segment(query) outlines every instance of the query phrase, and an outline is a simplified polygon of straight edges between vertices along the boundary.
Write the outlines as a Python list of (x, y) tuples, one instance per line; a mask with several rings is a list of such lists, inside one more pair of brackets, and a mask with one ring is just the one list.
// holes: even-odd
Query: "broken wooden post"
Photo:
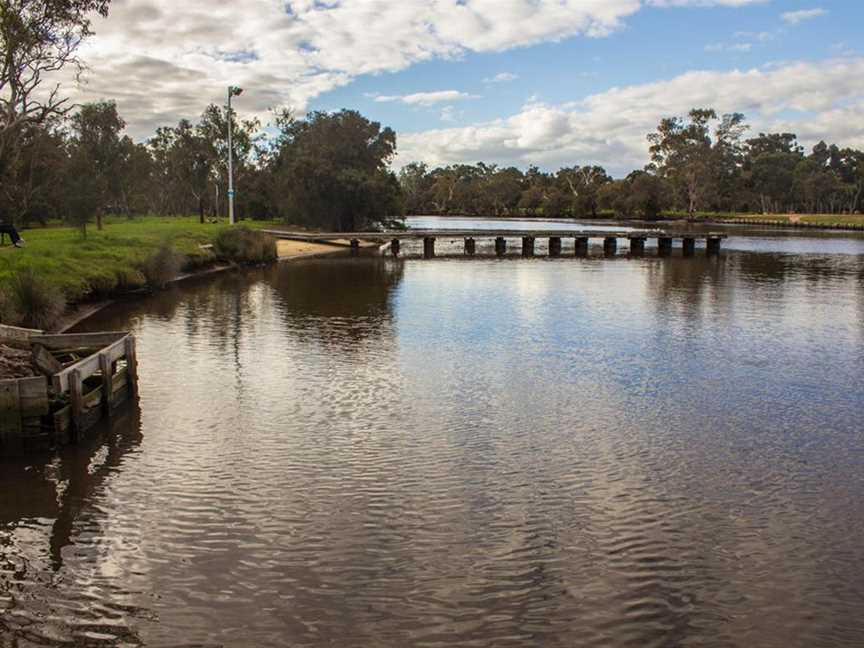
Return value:
[(589, 245), (589, 241), (588, 237), (575, 237), (575, 255), (580, 256), (586, 256), (588, 252)]
[(83, 385), (80, 370), (74, 369), (70, 372), (69, 379), (69, 390), (71, 410), (72, 440), (77, 442), (81, 437), (83, 422)]
[(352, 256), (357, 256), (359, 253), (359, 239), (350, 239), (350, 252)]
[(475, 255), (476, 249), (476, 241), (472, 238), (469, 237), (464, 239), (464, 248), (467, 255), (471, 256)]
[(435, 237), (424, 237), (423, 241), (424, 249), (424, 258), (431, 258), (435, 256)]
[(125, 353), (127, 365), (127, 377), (130, 395), (130, 399), (135, 399), (138, 395), (138, 385), (137, 362), (135, 339), (130, 335), (125, 338)]
[(393, 238), (390, 245), (391, 252), (394, 257), (398, 257), (400, 252), (401, 244), (399, 238)]
[(42, 344), (34, 344), (32, 348), (32, 358), (33, 362), (43, 375), (50, 377), (58, 373), (63, 370), (63, 366)]
[(503, 237), (496, 237), (495, 242), (495, 252), (497, 256), (504, 256), (506, 252), (506, 239)]
[(535, 241), (534, 237), (526, 236), (522, 238), (522, 257), (530, 257), (534, 255), (534, 247)]
[(111, 412), (111, 401), (113, 393), (113, 378), (112, 363), (108, 354), (102, 351), (99, 355), (99, 363), (102, 380), (102, 396), (101, 403), (104, 415), (110, 418)]
[(610, 256), (614, 256), (617, 251), (617, 237), (604, 237), (604, 251), (605, 255)]
[(689, 237), (685, 237), (683, 240), (683, 248), (682, 246), (684, 256), (693, 256), (695, 252), (695, 238)]
[(549, 255), (553, 257), (560, 256), (561, 252), (562, 245), (560, 237), (549, 237)]
[(630, 237), (630, 251), (632, 255), (643, 255), (645, 250), (645, 246), (646, 238), (644, 237), (639, 236), (635, 237)]
[(708, 256), (719, 255), (720, 251), (721, 243), (721, 237), (713, 237), (709, 236), (707, 239), (706, 246)]
[(666, 237), (658, 237), (658, 254), (661, 256), (666, 256), (671, 255), (673, 244), (672, 238)]

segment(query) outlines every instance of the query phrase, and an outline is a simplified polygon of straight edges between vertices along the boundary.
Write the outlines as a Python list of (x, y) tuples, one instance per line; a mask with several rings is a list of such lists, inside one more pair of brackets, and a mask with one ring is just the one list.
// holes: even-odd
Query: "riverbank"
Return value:
[(27, 324), (35, 328), (64, 328), (86, 316), (101, 302), (119, 295), (160, 287), (179, 278), (213, 270), (218, 264), (247, 263), (276, 259), (275, 242), (269, 237), (249, 232), (265, 227), (273, 227), (273, 222), (243, 222), (244, 228), (229, 230), (228, 224), (201, 224), (192, 217), (145, 217), (132, 220), (107, 220), (104, 229), (89, 228), (86, 239), (78, 229), (66, 227), (37, 228), (24, 231), (25, 247), (0, 246), (0, 321), (13, 324)]
[(749, 225), (765, 227), (784, 227), (810, 229), (864, 231), (864, 215), (854, 214), (750, 214), (716, 213), (698, 213), (693, 217), (683, 214), (673, 216), (692, 223), (742, 225)]

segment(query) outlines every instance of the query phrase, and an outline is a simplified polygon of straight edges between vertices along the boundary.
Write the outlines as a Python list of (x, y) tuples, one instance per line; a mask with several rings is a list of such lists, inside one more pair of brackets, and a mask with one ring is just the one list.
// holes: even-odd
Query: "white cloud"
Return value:
[(237, 109), (266, 118), (268, 108), (286, 104), (302, 112), (312, 98), (346, 84), (359, 75), (398, 71), (426, 59), (457, 57), (468, 51), (496, 51), (574, 36), (601, 37), (621, 28), (623, 21), (645, 7), (744, 6), (761, 0), (399, 0), (244, 0), (241, 4), (197, 0), (113, 0), (108, 20), (97, 19), (94, 24), (97, 34), (85, 44), (82, 52), (90, 70), (75, 99), (83, 101), (115, 97), (133, 135), (147, 136), (159, 125), (174, 122), (181, 117), (195, 118), (207, 103), (221, 100), (224, 87), (234, 83), (246, 89)]
[(713, 44), (705, 45), (705, 52), (732, 52), (743, 53), (750, 52), (753, 46), (752, 43), (717, 43)]
[(827, 10), (820, 8), (816, 8), (812, 9), (785, 12), (780, 16), (785, 23), (792, 25), (796, 25), (807, 20), (822, 16), (827, 14)]
[(864, 57), (851, 59), (835, 59), (814, 63), (793, 63), (768, 69), (733, 70), (728, 72), (695, 71), (667, 80), (613, 89), (587, 97), (572, 108), (536, 102), (526, 104), (520, 112), (509, 117), (470, 126), (399, 135), (399, 163), (420, 160), (432, 164), (485, 161), (524, 166), (534, 163), (550, 167), (580, 163), (598, 163), (619, 174), (647, 163), (646, 134), (652, 131), (662, 117), (686, 114), (692, 107), (715, 107), (720, 113), (738, 111), (745, 113), (753, 131), (784, 130), (798, 132), (805, 144), (811, 145), (821, 139), (864, 148), (864, 90), (857, 81), (864, 76)]
[(507, 72), (503, 72), (497, 74), (492, 77), (484, 78), (482, 82), (488, 84), (497, 83), (505, 83), (515, 81), (520, 77), (516, 74)]
[(373, 97), (376, 102), (399, 102), (410, 105), (430, 106), (440, 103), (479, 98), (479, 96), (454, 90), (445, 90), (443, 91), (422, 92), (405, 95), (381, 95)]

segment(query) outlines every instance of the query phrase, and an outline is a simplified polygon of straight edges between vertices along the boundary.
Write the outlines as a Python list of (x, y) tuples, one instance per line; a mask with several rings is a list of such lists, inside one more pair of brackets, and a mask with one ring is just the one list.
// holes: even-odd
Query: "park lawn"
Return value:
[[(229, 226), (225, 223), (213, 224), (199, 224), (197, 217), (161, 217), (150, 216), (131, 219), (107, 219), (103, 230), (99, 232), (93, 224), (88, 226), (86, 239), (78, 229), (63, 227), (39, 227), (22, 231), (25, 242), (25, 248), (15, 248), (10, 245), (0, 248), (0, 287), (16, 274), (29, 268), (36, 274), (61, 290), (69, 302), (78, 301), (92, 294), (106, 294), (119, 288), (133, 288), (141, 285), (141, 274), (137, 269), (145, 259), (167, 244), (187, 257), (187, 268), (199, 267), (213, 261), (213, 252), (200, 246), (212, 243), (219, 231)], [(276, 224), (264, 221), (243, 221), (243, 225), (258, 229)]]
[[(704, 212), (697, 212), (695, 217), (709, 219), (736, 220), (744, 222), (749, 220), (756, 221), (770, 221), (792, 223), (797, 221), (810, 224), (828, 226), (840, 225), (845, 226), (864, 226), (864, 215), (858, 214), (755, 214)], [(686, 218), (686, 213), (681, 215)]]

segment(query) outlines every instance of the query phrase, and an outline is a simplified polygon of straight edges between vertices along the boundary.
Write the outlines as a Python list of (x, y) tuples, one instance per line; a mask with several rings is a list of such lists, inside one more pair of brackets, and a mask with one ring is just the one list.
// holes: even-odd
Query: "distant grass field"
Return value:
[[(39, 227), (22, 231), (25, 242), (25, 248), (15, 248), (8, 244), (0, 249), (0, 288), (18, 273), (29, 268), (36, 275), (62, 291), (67, 301), (74, 302), (94, 294), (104, 294), (123, 287), (133, 288), (143, 284), (143, 278), (140, 269), (144, 262), (166, 244), (185, 256), (187, 267), (198, 267), (213, 260), (212, 252), (200, 246), (214, 242), (219, 232), (229, 227), (226, 223), (200, 225), (196, 217), (161, 217), (149, 216), (132, 219), (106, 219), (104, 230), (98, 231), (94, 225), (88, 226), (86, 240), (78, 229), (57, 226)], [(273, 222), (255, 221), (243, 221), (243, 225), (253, 228), (273, 226)]]
[[(707, 212), (696, 212), (696, 218), (723, 220), (734, 220), (742, 222), (753, 221), (776, 221), (788, 223), (793, 226), (796, 222), (827, 227), (834, 226), (855, 226), (864, 227), (864, 215), (858, 214), (754, 214)], [(687, 213), (675, 213), (667, 216), (686, 218)]]

